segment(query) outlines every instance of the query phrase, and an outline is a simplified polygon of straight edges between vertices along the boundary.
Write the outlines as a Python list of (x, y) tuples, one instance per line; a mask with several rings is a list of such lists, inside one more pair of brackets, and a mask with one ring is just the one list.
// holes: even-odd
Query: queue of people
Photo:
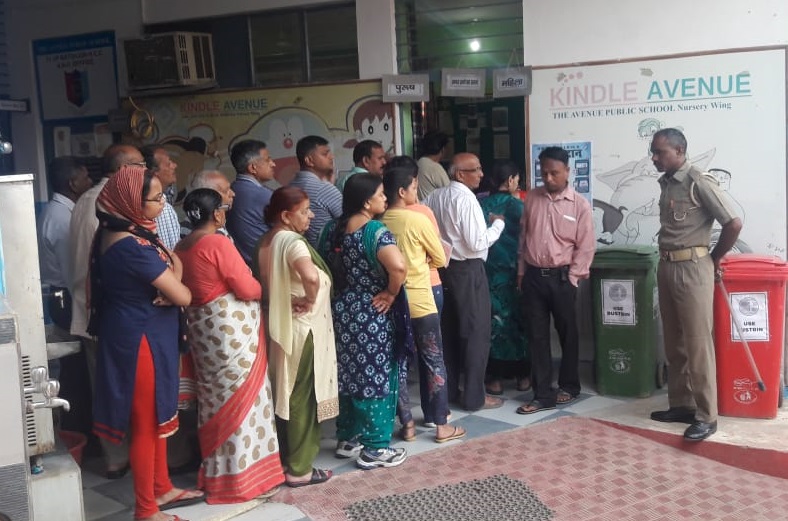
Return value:
[[(354, 458), (361, 469), (398, 466), (407, 460), (407, 449), (391, 446), (394, 436), (410, 442), (417, 436), (408, 390), (409, 370), (417, 368), (424, 425), (435, 429), (436, 443), (464, 438), (466, 430), (450, 423), (450, 405), (471, 411), (500, 407), (505, 380), (511, 379), (522, 393), (533, 388), (533, 398), (516, 410), (528, 415), (573, 402), (580, 392), (575, 301), (579, 281), (588, 277), (595, 246), (590, 204), (569, 183), (569, 154), (560, 147), (547, 147), (539, 156), (543, 184), (520, 200), (520, 173), (513, 162), (495, 162), (485, 192), (476, 196), (485, 174), (477, 156), (462, 152), (451, 158), (447, 173), (440, 164), (447, 143), (444, 135), (430, 133), (424, 143), (428, 154), (418, 163), (405, 155), (387, 159), (378, 144), (362, 140), (353, 156), (357, 167), (333, 187), (333, 153), (323, 137), (307, 136), (296, 145), (301, 170), (287, 187), (267, 188), (275, 168), (263, 141), (241, 141), (230, 152), (238, 176), (232, 186), (220, 171), (199, 172), (182, 206), (187, 219), (179, 241), (162, 241), (160, 229), (174, 164), (160, 147), (140, 151), (123, 144), (106, 150), (102, 183), (87, 191), (84, 168), (62, 159), (54, 166), (66, 209), (73, 205), (66, 248), (47, 235), (52, 267), (58, 251), (70, 251), (63, 276), (51, 280), (72, 296), (71, 331), (83, 338), (93, 390), (93, 432), (103, 440), (108, 476), (121, 477), (130, 467), (134, 481), (136, 520), (171, 521), (163, 510), (200, 501), (229, 504), (272, 495), (282, 485), (298, 487), (323, 483), (332, 477), (331, 471), (315, 467), (322, 423), (336, 417), (337, 458)], [(708, 178), (686, 167), (686, 139), (677, 129), (656, 134), (651, 148), (671, 203), (663, 211), (659, 287), (663, 316), (683, 325), (667, 336), (669, 362), (681, 370), (670, 373), (670, 410), (653, 413), (653, 420), (688, 422), (687, 440), (703, 440), (716, 430), (713, 353), (709, 354), (708, 283), (742, 226)], [(195, 490), (172, 487), (167, 462), (167, 438), (179, 429), (179, 404), (195, 400), (201, 461)], [(698, 192), (709, 215), (676, 224), (674, 204), (686, 186)], [(698, 269), (698, 298), (685, 305), (687, 317), (669, 312), (683, 293), (675, 286), (679, 270)], [(552, 317), (563, 349), (557, 384), (554, 388), (549, 326)], [(708, 238), (713, 218), (723, 223), (723, 238), (711, 254), (701, 243)], [(686, 249), (704, 265), (681, 265)], [(693, 325), (692, 342), (679, 336)]]

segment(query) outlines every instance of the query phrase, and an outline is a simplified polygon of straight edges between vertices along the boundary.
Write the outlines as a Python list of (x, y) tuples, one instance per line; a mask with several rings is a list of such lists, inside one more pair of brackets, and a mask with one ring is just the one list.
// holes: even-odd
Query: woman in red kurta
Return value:
[(275, 429), (271, 386), (267, 376), (267, 360), (260, 305), (261, 287), (228, 237), (218, 232), (225, 225), (228, 206), (222, 204), (220, 193), (209, 189), (197, 189), (190, 193), (184, 202), (184, 209), (193, 226), (193, 232), (177, 245), (176, 250), (183, 263), (183, 282), (192, 291), (192, 303), (187, 309), (189, 328), (189, 341), (197, 379), (199, 437), (203, 461), (199, 474), (199, 486), (206, 491), (208, 504), (243, 502), (269, 493), (284, 481)]

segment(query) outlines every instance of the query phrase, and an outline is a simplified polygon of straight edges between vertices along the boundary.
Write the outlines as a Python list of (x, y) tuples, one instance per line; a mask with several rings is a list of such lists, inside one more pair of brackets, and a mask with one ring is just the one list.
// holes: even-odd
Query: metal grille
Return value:
[[(36, 430), (35, 413), (33, 412), (26, 412), (25, 419), (26, 435), (28, 447), (35, 449), (38, 443), (38, 439)], [(22, 379), (23, 387), (28, 387), (32, 386), (31, 371), (31, 363), (29, 355), (22, 355)], [(33, 393), (25, 393), (24, 396), (25, 401), (33, 401)]]
[(8, 519), (11, 521), (30, 521), (30, 515), (28, 480), (27, 475), (29, 471), (27, 465), (23, 463), (16, 464), (0, 467), (0, 481), (3, 485), (0, 489), (0, 520)]

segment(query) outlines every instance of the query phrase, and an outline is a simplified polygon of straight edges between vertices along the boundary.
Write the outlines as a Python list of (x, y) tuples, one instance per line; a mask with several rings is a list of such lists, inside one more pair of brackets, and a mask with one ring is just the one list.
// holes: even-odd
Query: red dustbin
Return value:
[[(726, 303), (723, 288), (717, 283), (714, 298), (714, 335), (716, 355), (718, 398), (719, 414), (728, 416), (771, 419), (776, 417), (781, 390), (782, 357), (783, 353), (786, 282), (788, 278), (788, 263), (777, 257), (748, 254), (738, 254), (725, 256), (720, 264), (723, 270), (723, 283), (728, 295), (730, 306)], [(746, 344), (742, 341), (735, 322), (737, 318)], [(765, 388), (765, 392), (759, 389), (758, 373)], [(753, 368), (750, 357), (757, 369)]]

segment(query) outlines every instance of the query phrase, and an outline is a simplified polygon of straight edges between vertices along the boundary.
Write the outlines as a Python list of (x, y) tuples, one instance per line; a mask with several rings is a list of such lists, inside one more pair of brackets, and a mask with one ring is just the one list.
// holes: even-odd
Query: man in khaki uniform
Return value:
[[(654, 134), (651, 145), (652, 160), (658, 171), (665, 173), (658, 180), (661, 187), (660, 212), (658, 286), (666, 353), (669, 367), (668, 374), (669, 410), (652, 412), (651, 418), (656, 421), (690, 423), (683, 436), (689, 441), (702, 441), (717, 430), (717, 398), (715, 356), (712, 333), (714, 280), (720, 273), (720, 260), (734, 245), (742, 226), (740, 219), (732, 212), (723, 192), (713, 177), (698, 170), (686, 158), (686, 138), (678, 129), (668, 128)], [(712, 224), (716, 219), (722, 226), (721, 236), (713, 251), (709, 252)]]

